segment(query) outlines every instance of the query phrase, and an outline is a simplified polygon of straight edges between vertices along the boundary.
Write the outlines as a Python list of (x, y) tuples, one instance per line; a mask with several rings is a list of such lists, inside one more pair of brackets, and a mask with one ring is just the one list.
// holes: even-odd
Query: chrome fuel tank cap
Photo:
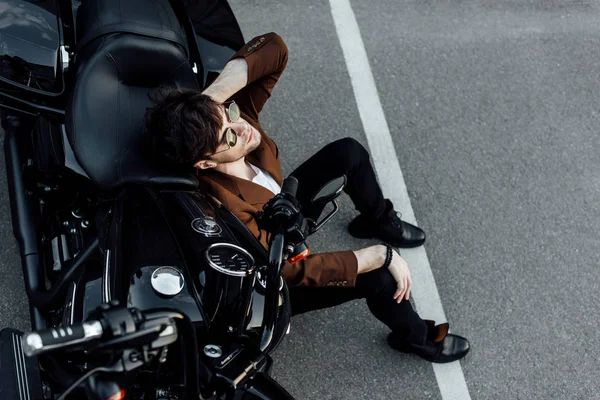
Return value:
[(194, 219), (191, 224), (193, 229), (197, 232), (209, 237), (212, 236), (218, 236), (222, 233), (222, 229), (218, 223), (212, 217), (206, 216), (206, 217)]
[(184, 278), (182, 273), (177, 268), (169, 266), (158, 267), (152, 274), (151, 284), (155, 292), (163, 296), (172, 297), (180, 293), (184, 286)]

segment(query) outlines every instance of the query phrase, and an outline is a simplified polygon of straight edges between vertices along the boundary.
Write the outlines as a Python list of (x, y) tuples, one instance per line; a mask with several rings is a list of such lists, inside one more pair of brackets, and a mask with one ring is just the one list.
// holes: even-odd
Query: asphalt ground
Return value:
[[(600, 4), (586, 1), (386, 1), (352, 2), (417, 220), (429, 235), (426, 248), (451, 331), (469, 337), (473, 351), (461, 362), (471, 399), (600, 399), (600, 321), (600, 242), (598, 238), (600, 182), (600, 139), (597, 134), (600, 93)], [(231, 1), (246, 39), (272, 30), (284, 37), (290, 51), (288, 66), (261, 116), (263, 126), (279, 144), (284, 172), (288, 172), (330, 141), (350, 135), (367, 145), (328, 2), (258, 1)], [(371, 316), (364, 302), (358, 301), (294, 318), (290, 334), (275, 355), (275, 378), (298, 399), (441, 399), (432, 365), (414, 356), (396, 353), (385, 345), (386, 328)], [(0, 251), (0, 325), (27, 329), (27, 309), (16, 246), (12, 237), (7, 192), (0, 191), (0, 233), (4, 243)], [(340, 213), (311, 241), (313, 251), (360, 248), (374, 242), (351, 238), (344, 228), (356, 213), (346, 196), (342, 198)], [(0, 174), (1, 185), (6, 189), (5, 174)]]

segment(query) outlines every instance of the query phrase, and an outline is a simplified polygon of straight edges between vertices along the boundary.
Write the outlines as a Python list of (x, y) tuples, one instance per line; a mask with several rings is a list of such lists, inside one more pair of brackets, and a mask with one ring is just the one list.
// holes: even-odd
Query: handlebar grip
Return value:
[(282, 193), (286, 193), (291, 195), (296, 198), (296, 195), (298, 187), (298, 180), (293, 176), (289, 176), (283, 181), (281, 191)]
[(28, 357), (37, 355), (52, 350), (65, 348), (101, 337), (103, 334), (103, 328), (100, 321), (88, 321), (78, 324), (51, 328), (25, 334), (22, 339), (24, 353)]

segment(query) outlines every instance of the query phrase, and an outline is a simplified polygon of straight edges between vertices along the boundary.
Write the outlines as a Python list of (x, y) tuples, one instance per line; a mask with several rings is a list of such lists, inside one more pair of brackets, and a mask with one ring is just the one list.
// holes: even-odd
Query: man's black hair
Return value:
[(223, 125), (222, 118), (221, 105), (199, 91), (190, 89), (163, 86), (149, 96), (155, 105), (148, 109), (145, 116), (144, 129), (151, 142), (153, 156), (161, 162), (166, 162), (173, 165), (191, 167), (208, 154), (214, 153), (218, 145), (218, 137)]

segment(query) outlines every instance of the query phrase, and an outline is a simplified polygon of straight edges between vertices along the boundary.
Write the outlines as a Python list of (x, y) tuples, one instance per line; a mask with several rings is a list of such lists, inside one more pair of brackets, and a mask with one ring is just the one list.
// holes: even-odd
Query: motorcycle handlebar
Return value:
[(51, 328), (25, 334), (22, 339), (23, 343), (23, 349), (26, 356), (31, 357), (51, 350), (62, 349), (93, 340), (99, 338), (103, 335), (104, 331), (101, 321), (92, 320), (77, 324), (60, 327)]
[(294, 197), (296, 197), (296, 195), (298, 187), (298, 181), (295, 177), (291, 176), (289, 176), (283, 181), (281, 189), (281, 193), (288, 194)]

